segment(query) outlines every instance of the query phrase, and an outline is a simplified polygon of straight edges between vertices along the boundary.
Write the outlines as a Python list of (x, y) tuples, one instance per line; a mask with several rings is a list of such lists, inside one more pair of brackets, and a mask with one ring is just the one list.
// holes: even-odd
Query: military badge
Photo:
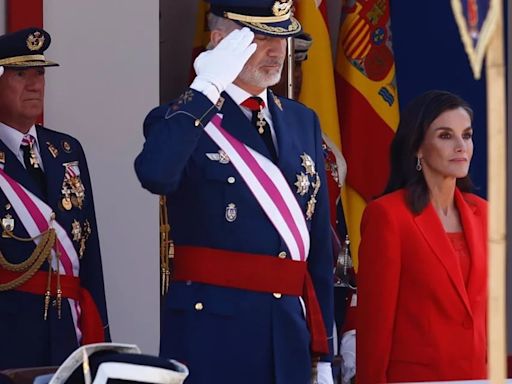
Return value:
[(45, 38), (39, 31), (37, 31), (32, 34), (31, 34), (27, 37), (26, 44), (29, 50), (34, 51), (40, 50), (44, 44)]
[(237, 209), (235, 204), (234, 203), (230, 203), (226, 208), (225, 213), (225, 217), (228, 222), (233, 222), (236, 220), (237, 216)]
[(54, 158), (56, 158), (57, 157), (59, 153), (57, 148), (51, 143), (50, 142), (46, 142), (47, 146), (49, 151), (53, 157)]
[(282, 103), (281, 102), (279, 98), (275, 95), (273, 95), (275, 104), (276, 104), (278, 108), (282, 111), (283, 111)]
[[(306, 171), (296, 175), (297, 180), (294, 184), (297, 188), (297, 193), (301, 196), (305, 196), (307, 193), (312, 192), (307, 203), (306, 212), (306, 219), (310, 221), (315, 211), (316, 197), (319, 191), (321, 184), (320, 176), (316, 170), (315, 164), (311, 157), (308, 154), (304, 153), (300, 156), (302, 168)], [(309, 190), (312, 186), (312, 191)]]
[(2, 151), (0, 151), (0, 162), (1, 164), (5, 164), (5, 153)]
[(282, 16), (288, 14), (293, 4), (293, 0), (277, 0), (279, 1), (275, 1), (274, 5), (272, 7), (272, 11), (275, 16)]
[(302, 153), (304, 154), (300, 156), (302, 160), (302, 164), (301, 164), (305, 169), (307, 174), (311, 176), (314, 176), (316, 172), (315, 169), (315, 165), (313, 161), (310, 156), (305, 153)]
[(452, 9), (458, 26), (462, 41), (468, 57), (475, 79), (480, 78), (483, 61), (490, 41), (497, 24), (500, 8), (499, 0), (451, 0)]
[(228, 156), (223, 150), (219, 150), (217, 153), (206, 153), (207, 158), (213, 161), (217, 161), (222, 164), (227, 164), (231, 161), (230, 160)]
[(297, 188), (297, 192), (300, 196), (304, 196), (309, 190), (310, 184), (310, 182), (307, 175), (302, 172), (301, 173), (296, 175), (297, 179), (296, 183), (295, 181), (295, 185)]
[(6, 214), (2, 219), (2, 226), (4, 230), (11, 232), (13, 231), (15, 222), (13, 218), (10, 214)]
[(71, 145), (65, 140), (64, 139), (61, 143), (63, 150), (67, 153), (71, 153)]

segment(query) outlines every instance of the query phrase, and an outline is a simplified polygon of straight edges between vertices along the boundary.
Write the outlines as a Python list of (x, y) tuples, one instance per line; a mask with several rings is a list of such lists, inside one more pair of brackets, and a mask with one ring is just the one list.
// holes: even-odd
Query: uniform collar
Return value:
[(268, 108), (267, 91), (266, 89), (257, 95), (253, 95), (249, 93), (243, 89), (232, 83), (231, 83), (226, 87), (225, 91), (234, 101), (235, 103), (239, 105), (248, 98), (253, 96), (257, 96), (261, 98), (265, 103), (266, 108)]
[[(20, 150), (22, 140), (25, 135), (16, 129), (5, 124), (0, 122), (0, 138), (4, 143), (14, 154), (18, 154)], [(36, 128), (33, 124), (27, 133), (33, 136), (35, 140), (36, 147), (39, 149), (39, 147)]]

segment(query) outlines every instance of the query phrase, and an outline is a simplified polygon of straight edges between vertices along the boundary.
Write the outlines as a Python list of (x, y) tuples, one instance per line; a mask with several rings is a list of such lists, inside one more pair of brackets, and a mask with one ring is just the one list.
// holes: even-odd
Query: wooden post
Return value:
[(489, 379), (492, 384), (504, 383), (506, 378), (506, 333), (505, 310), (506, 242), (506, 114), (503, 16), (502, 1), (500, 0), (497, 25), (487, 50), (486, 61), (488, 155), (488, 187), (489, 209), (489, 226), (488, 239), (489, 243), (488, 304), (488, 349)]

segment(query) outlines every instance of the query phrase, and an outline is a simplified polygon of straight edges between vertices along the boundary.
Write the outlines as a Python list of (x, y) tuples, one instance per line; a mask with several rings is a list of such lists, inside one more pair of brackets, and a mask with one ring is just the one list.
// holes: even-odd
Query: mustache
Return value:
[(273, 66), (277, 65), (278, 66), (282, 66), (284, 62), (284, 58), (277, 58), (273, 59), (268, 59), (260, 63), (260, 66)]

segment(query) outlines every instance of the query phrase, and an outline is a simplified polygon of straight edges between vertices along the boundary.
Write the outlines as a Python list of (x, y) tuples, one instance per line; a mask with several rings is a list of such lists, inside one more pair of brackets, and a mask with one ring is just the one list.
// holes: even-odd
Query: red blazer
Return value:
[(481, 379), (486, 377), (487, 235), (487, 202), (475, 195), (455, 191), (455, 198), (471, 259), (471, 266), (468, 287), (464, 283), (457, 256), (432, 205), (428, 205), (420, 215), (414, 215), (406, 205), (404, 190), (399, 190), (371, 202), (365, 210), (361, 224), (362, 238), (359, 250), (357, 325), (357, 384), (369, 384), (399, 382)]

